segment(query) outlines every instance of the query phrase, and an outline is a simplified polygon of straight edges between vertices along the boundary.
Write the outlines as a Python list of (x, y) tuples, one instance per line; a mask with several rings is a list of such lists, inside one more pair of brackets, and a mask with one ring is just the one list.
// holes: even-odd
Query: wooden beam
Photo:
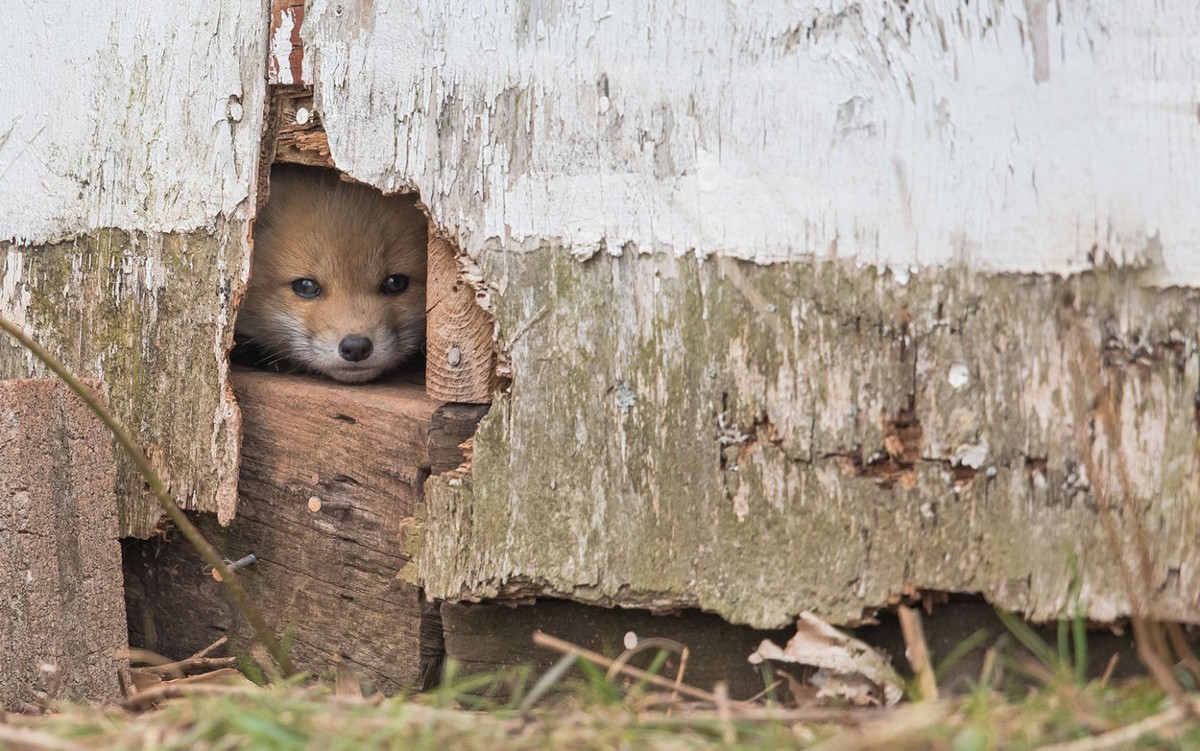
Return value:
[[(410, 564), (405, 546), (431, 465), (431, 424), (442, 405), (426, 396), (417, 373), (403, 374), (378, 384), (346, 385), (310, 377), (235, 369), (232, 382), (243, 413), (243, 454), (238, 517), (224, 530), (207, 517), (200, 522), (203, 530), (232, 561), (253, 553), (257, 561), (239, 572), (248, 590), (277, 630), (292, 629), (295, 637), (291, 655), (301, 669), (332, 675), (340, 659), (374, 687), (388, 693), (424, 687), (436, 674), (441, 652), (436, 618), (417, 587), (397, 577)], [(131, 547), (126, 558), (133, 641), (174, 658), (193, 653), (226, 632), (245, 649), (252, 643), (248, 628), (230, 610), (220, 589), (185, 542), (153, 540)], [(474, 422), (444, 418), (438, 434), (440, 464), (458, 463), (447, 446), (465, 441)], [(466, 431), (452, 435), (456, 424)]]
[(470, 403), (490, 403), (496, 386), (495, 369), (495, 352), (492, 317), (476, 302), (474, 288), (461, 277), (453, 243), (431, 232), (429, 242), (427, 297), (427, 353), (426, 390), (432, 398), (449, 402)]
[[(120, 697), (120, 674), (129, 667), (122, 655), (127, 643), (117, 523), (112, 437), (97, 418), (57, 379), (0, 380), (0, 581), (7, 582), (0, 599), (0, 706), (15, 709), (36, 701), (39, 690), (55, 698), (113, 700)], [(100, 383), (88, 382), (100, 394)]]

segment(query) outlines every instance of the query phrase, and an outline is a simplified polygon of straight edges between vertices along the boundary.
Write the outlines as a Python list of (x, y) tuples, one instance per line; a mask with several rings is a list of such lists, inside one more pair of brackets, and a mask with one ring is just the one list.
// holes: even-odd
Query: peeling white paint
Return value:
[(290, 58), (292, 51), (292, 37), (296, 28), (295, 9), (288, 8), (281, 13), (279, 22), (272, 36), (269, 51), (270, 58), (269, 63), (272, 72), (277, 78), (280, 85), (291, 85), (298, 83), (294, 80)]
[(948, 381), (953, 388), (960, 389), (969, 384), (970, 380), (970, 374), (969, 369), (964, 363), (956, 363), (949, 368), (948, 377)]
[(809, 256), (839, 256), (894, 269), (950, 264), (995, 271), (1074, 272), (1107, 260), (1150, 266), (1156, 282), (1200, 285), (1200, 132), (1194, 40), (1200, 36), (1200, 16), (1190, 0), (1169, 0), (1142, 14), (1099, 0), (958, 3), (954, 0), (907, 3), (843, 0), (689, 7), (677, 2), (616, 4), (602, 15), (587, 7), (527, 2), (446, 4), (423, 0), (381, 0), (357, 13), (342, 12), (338, 0), (313, 0), (302, 30), (334, 159), (357, 177), (387, 188), (417, 184), (439, 223), (454, 231), (469, 254), (495, 244), (514, 252), (550, 242), (587, 259), (601, 246), (726, 255), (765, 263)]
[(5, 28), (10, 31), (0, 53), (0, 240), (31, 244), (55, 242), (99, 228), (167, 232), (206, 228), (219, 216), (247, 219), (251, 210), (264, 103), (263, 62), (267, 18), (260, 4), (251, 3), (182, 4), (157, 0), (132, 6), (102, 1), (67, 0), (51, 3), (5, 3)]

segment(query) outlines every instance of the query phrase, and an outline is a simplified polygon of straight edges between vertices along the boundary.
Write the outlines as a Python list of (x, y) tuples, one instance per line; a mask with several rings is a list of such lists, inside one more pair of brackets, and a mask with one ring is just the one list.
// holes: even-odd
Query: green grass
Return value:
[[(250, 749), (269, 751), (392, 749), (408, 751), (521, 751), (539, 749), (742, 749), (865, 748), (964, 751), (992, 749), (1029, 749), (1113, 731), (1165, 711), (1171, 705), (1163, 692), (1147, 679), (1119, 685), (1079, 681), (1072, 670), (1047, 670), (1000, 657), (992, 673), (968, 695), (934, 704), (908, 704), (889, 714), (849, 715), (835, 722), (805, 722), (796, 710), (765, 707), (753, 718), (667, 701), (665, 695), (642, 687), (607, 681), (602, 672), (585, 670), (571, 681), (561, 681), (527, 712), (517, 709), (531, 677), (528, 671), (510, 671), (498, 676), (454, 676), (441, 687), (423, 696), (373, 701), (335, 696), (329, 687), (292, 682), (273, 688), (221, 688), (221, 694), (193, 696), (168, 702), (163, 708), (143, 713), (71, 705), (44, 717), (10, 717), (0, 725), (0, 748), (7, 748), (2, 731), (38, 734), (22, 748), (233, 750)], [(1200, 748), (1200, 725), (1175, 721), (1160, 732), (1107, 748), (1170, 749)], [(1041, 678), (1041, 684), (1004, 689), (1003, 673), (1027, 669)]]

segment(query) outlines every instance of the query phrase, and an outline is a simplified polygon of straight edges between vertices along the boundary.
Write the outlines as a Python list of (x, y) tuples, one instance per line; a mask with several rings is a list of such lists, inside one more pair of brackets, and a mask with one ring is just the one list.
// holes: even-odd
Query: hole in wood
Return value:
[(237, 314), (235, 360), (275, 371), (308, 373), (343, 383), (368, 383), (407, 367), (418, 369), (425, 337), (427, 258), (427, 225), (416, 194), (385, 195), (372, 187), (346, 180), (335, 170), (296, 164), (276, 164), (270, 172), (269, 195), (255, 222), (250, 280)]
[[(440, 619), (419, 588), (400, 576), (409, 565), (427, 478), (464, 468), (472, 436), (496, 386), (492, 317), (476, 302), (478, 272), (467, 274), (453, 242), (431, 231), (418, 195), (390, 196), (344, 178), (330, 160), (321, 114), (308, 91), (277, 87), (265, 152), (273, 159), (263, 170), (250, 285), (237, 311), (241, 343), (232, 354), (231, 384), (242, 414), (242, 453), (236, 516), (227, 528), (206, 515), (196, 520), (218, 551), (255, 551), (261, 558), (243, 582), (270, 622), (307, 635), (292, 656), (303, 669), (329, 675), (335, 670), (328, 657), (339, 653), (385, 693), (428, 686), (442, 655)], [(128, 547), (125, 560), (132, 643), (178, 658), (193, 654), (226, 633), (241, 645), (253, 641), (243, 624), (232, 618), (222, 595), (207, 577), (173, 575), (199, 570), (194, 552), (175, 537)], [(369, 379), (338, 378), (313, 364), (314, 331), (327, 332), (322, 358), (361, 376), (398, 328), (410, 343), (414, 319), (419, 342), (407, 364)], [(388, 255), (369, 246), (393, 235), (375, 232), (396, 219), (379, 215), (392, 210), (404, 213), (420, 262), (412, 267), (371, 266)], [(331, 213), (314, 197), (324, 190), (355, 197)], [(380, 335), (369, 324), (345, 326), (344, 318), (360, 315), (385, 321)], [(353, 304), (337, 297), (353, 288), (358, 296)], [(388, 305), (407, 302), (399, 319)], [(405, 263), (414, 255), (406, 245)]]

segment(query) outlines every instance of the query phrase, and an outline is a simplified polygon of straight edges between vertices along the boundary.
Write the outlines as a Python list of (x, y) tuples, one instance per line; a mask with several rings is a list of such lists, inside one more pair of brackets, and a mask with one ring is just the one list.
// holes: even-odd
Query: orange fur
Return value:
[[(424, 339), (427, 242), (427, 225), (414, 194), (386, 196), (368, 186), (345, 182), (334, 171), (277, 164), (272, 172), (269, 199), (255, 222), (252, 268), (249, 285), (238, 314), (237, 335), (267, 353), (343, 382), (369, 381), (403, 363), (420, 349)], [(372, 353), (360, 361), (351, 361), (339, 354), (339, 343), (354, 335), (371, 339)], [(291, 286), (297, 279), (312, 279), (320, 285), (320, 294), (311, 300), (298, 295)], [(408, 287), (398, 294), (385, 294), (380, 285), (394, 273), (408, 276)]]

